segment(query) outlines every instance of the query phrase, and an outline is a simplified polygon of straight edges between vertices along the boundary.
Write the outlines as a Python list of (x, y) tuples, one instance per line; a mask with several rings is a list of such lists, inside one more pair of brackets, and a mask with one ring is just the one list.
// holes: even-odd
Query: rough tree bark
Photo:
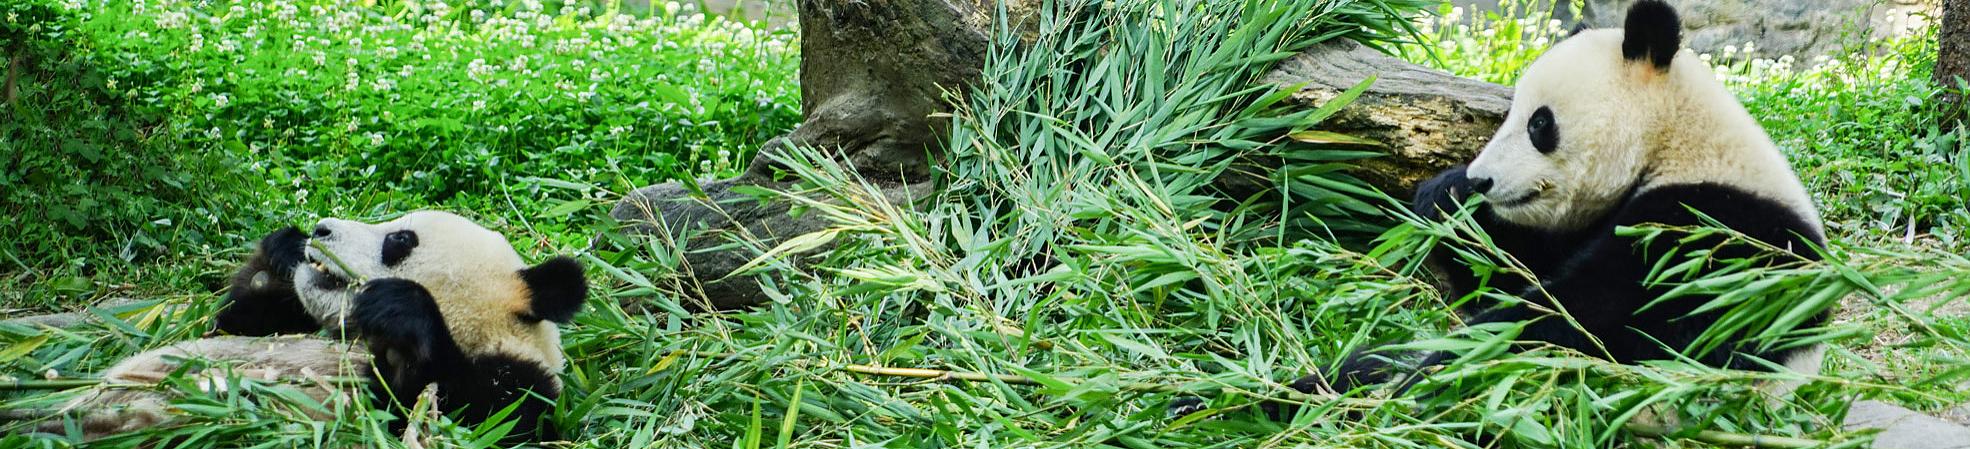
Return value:
[[(725, 309), (759, 304), (767, 299), (754, 279), (727, 276), (753, 257), (785, 239), (824, 229), (826, 223), (816, 216), (789, 217), (786, 201), (760, 203), (733, 188), (747, 186), (785, 188), (793, 181), (775, 178), (774, 156), (794, 145), (823, 149), (842, 158), (842, 162), (882, 188), (892, 201), (908, 201), (930, 191), (930, 164), (947, 121), (931, 116), (946, 111), (945, 92), (961, 92), (979, 73), (989, 42), (991, 0), (800, 0), (797, 7), (802, 34), (801, 82), (804, 120), (792, 133), (768, 142), (745, 173), (734, 178), (701, 182), (704, 197), (695, 197), (683, 184), (674, 182), (639, 189), (626, 197), (611, 213), (634, 232), (663, 233), (686, 248), (687, 284), (683, 289), (694, 296), (686, 305), (695, 309)], [(706, 250), (734, 242), (755, 246), (751, 250)]]
[(1954, 127), (1956, 121), (1964, 117), (1961, 92), (1954, 89), (1959, 86), (1959, 79), (1970, 80), (1970, 0), (1944, 0), (1941, 24), (1939, 31), (1939, 52), (1933, 75), (1936, 84), (1949, 88), (1942, 97), (1941, 108), (1945, 113), (1944, 126)]

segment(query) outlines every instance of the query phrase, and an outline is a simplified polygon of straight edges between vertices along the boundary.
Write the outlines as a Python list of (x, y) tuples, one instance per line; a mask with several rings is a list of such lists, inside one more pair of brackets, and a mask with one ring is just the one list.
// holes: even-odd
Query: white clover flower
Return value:
[(483, 58), (471, 60), (468, 64), (468, 76), (475, 80), (479, 80), (483, 77), (492, 74), (493, 67), (487, 65)]
[(226, 94), (223, 93), (213, 94), (212, 99), (217, 109), (218, 108), (224, 108), (228, 106), (230, 102), (230, 97)]
[(476, 100), (472, 102), (472, 109), (476, 111), (477, 110), (483, 110), (486, 106), (486, 102), (483, 100)]
[(384, 136), (379, 132), (370, 132), (365, 134), (367, 138), (372, 146), (382, 146), (384, 143)]

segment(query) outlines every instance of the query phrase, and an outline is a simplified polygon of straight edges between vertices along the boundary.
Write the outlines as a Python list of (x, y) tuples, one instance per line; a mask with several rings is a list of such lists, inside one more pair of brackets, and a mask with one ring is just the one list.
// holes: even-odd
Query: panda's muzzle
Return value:
[(308, 268), (316, 274), (314, 282), (314, 287), (325, 290), (341, 290), (351, 285), (348, 278), (333, 271), (317, 256), (315, 251), (311, 250), (306, 253), (305, 259)]
[(1500, 199), (1487, 195), (1486, 199), (1493, 207), (1504, 208), (1509, 208), (1521, 206), (1528, 204), (1538, 199), (1545, 190), (1543, 189), (1536, 189), (1520, 196), (1504, 199)]

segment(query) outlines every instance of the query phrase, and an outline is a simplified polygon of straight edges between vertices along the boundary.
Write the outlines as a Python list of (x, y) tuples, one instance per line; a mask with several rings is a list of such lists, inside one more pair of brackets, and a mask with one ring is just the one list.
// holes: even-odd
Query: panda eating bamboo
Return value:
[[(76, 398), (65, 406), (86, 438), (93, 438), (171, 423), (175, 417), (165, 393), (147, 387), (195, 360), (212, 368), (186, 373), (202, 386), (226, 385), (223, 376), (302, 380), (301, 393), (324, 405), (352, 396), (327, 379), (366, 378), (366, 394), (374, 404), (402, 416), (424, 390), (435, 385), (436, 409), (467, 423), (479, 423), (511, 406), (512, 434), (539, 441), (557, 438), (551, 426), (538, 425), (542, 415), (550, 411), (562, 387), (558, 375), (565, 361), (556, 323), (567, 323), (581, 307), (588, 290), (581, 265), (563, 256), (527, 266), (505, 237), (452, 213), (421, 210), (384, 223), (371, 224), (335, 219), (322, 219), (308, 235), (289, 227), (265, 237), (247, 264), (238, 272), (215, 323), (217, 332), (231, 335), (189, 341), (141, 353), (116, 364), (102, 375), (106, 384)], [(61, 432), (67, 426), (59, 418), (41, 423), (42, 431)], [(326, 329), (330, 335), (357, 338), (356, 342), (333, 338), (281, 334), (311, 334)], [(327, 410), (310, 410), (315, 419), (332, 419)], [(405, 420), (397, 419), (392, 427), (401, 432)]]
[[(1537, 283), (1510, 274), (1491, 277), (1489, 286), (1524, 298), (1524, 303), (1475, 310), (1466, 323), (1525, 322), (1519, 341), (1560, 346), (1624, 363), (1675, 358), (1723, 315), (1721, 311), (1696, 312), (1712, 297), (1686, 296), (1652, 304), (1672, 287), (1644, 283), (1654, 265), (1673, 244), (1649, 244), (1616, 234), (1617, 227), (1642, 225), (1701, 226), (1705, 215), (1725, 227), (1791, 254), (1765, 260), (1767, 264), (1819, 259), (1815, 249), (1825, 243), (1821, 220), (1804, 187), (1768, 135), (1713, 75), (1711, 68), (1680, 45), (1680, 24), (1674, 9), (1659, 0), (1640, 0), (1629, 9), (1624, 28), (1581, 31), (1553, 46), (1525, 70), (1501, 128), (1468, 167), (1452, 168), (1419, 185), (1412, 208), (1425, 219), (1439, 220), (1462, 208), (1463, 200), (1473, 193), (1482, 197), (1472, 215), (1501, 251), (1524, 264), (1537, 278)], [(1816, 345), (1768, 350), (1731, 343), (1691, 358), (1711, 366), (1764, 371), (1763, 359), (1806, 375), (1817, 374), (1823, 349)], [(1338, 392), (1389, 381), (1401, 373), (1381, 354), (1370, 351), (1351, 355), (1332, 376), (1310, 375), (1291, 384), (1303, 393), (1326, 387)], [(1455, 261), (1453, 251), (1440, 248), (1431, 260), (1449, 283), (1448, 297), (1462, 297), (1480, 287), (1480, 277)], [(1721, 260), (1759, 255), (1759, 246), (1711, 239), (1686, 246), (1718, 248), (1711, 257)], [(1456, 356), (1443, 352), (1426, 355), (1421, 367), (1443, 364)], [(1542, 311), (1565, 309), (1580, 326)], [(1398, 386), (1404, 390), (1423, 376), (1409, 375)]]

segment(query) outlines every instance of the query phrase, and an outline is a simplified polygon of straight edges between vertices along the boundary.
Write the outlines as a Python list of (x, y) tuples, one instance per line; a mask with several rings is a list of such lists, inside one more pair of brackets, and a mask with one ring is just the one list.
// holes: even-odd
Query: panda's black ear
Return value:
[(1674, 9), (1662, 0), (1639, 0), (1629, 9), (1624, 26), (1623, 55), (1627, 60), (1638, 61), (1646, 60), (1659, 69), (1667, 69), (1680, 48), (1680, 21)]
[(531, 293), (532, 317), (561, 323), (568, 323), (580, 309), (585, 300), (588, 288), (581, 264), (572, 258), (563, 256), (554, 258), (520, 271), (521, 276)]

